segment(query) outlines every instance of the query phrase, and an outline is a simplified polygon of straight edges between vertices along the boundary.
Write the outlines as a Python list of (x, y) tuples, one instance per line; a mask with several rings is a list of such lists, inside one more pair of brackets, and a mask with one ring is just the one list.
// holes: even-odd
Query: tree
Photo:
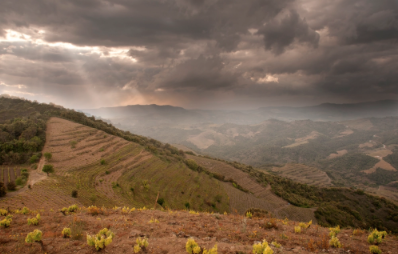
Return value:
[(44, 156), (47, 161), (50, 161), (52, 157), (52, 154), (48, 152), (43, 154), (45, 155)]
[(47, 164), (48, 165), (44, 165), (42, 171), (46, 173), (47, 173), (48, 176), (50, 174), (48, 173), (53, 173), (54, 171), (53, 165)]

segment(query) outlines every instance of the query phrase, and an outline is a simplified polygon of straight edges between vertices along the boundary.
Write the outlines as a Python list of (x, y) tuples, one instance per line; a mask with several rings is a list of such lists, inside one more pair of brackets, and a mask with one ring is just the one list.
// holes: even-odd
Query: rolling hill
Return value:
[[(302, 184), (240, 163), (222, 160), (206, 156), (196, 156), (155, 140), (119, 130), (110, 124), (75, 111), (49, 105), (2, 98), (0, 104), (3, 111), (8, 113), (0, 115), (2, 131), (9, 134), (9, 139), (2, 147), (4, 156), (12, 157), (31, 154), (29, 158), (21, 164), (16, 164), (11, 161), (3, 162), (13, 168), (28, 169), (29, 176), (26, 182), (16, 191), (10, 191), (0, 201), (3, 208), (17, 209), (27, 205), (33, 209), (59, 209), (74, 203), (80, 206), (96, 205), (110, 208), (116, 206), (152, 207), (157, 201), (163, 207), (174, 209), (192, 209), (198, 211), (237, 213), (244, 214), (249, 208), (258, 208), (266, 211), (281, 219), (287, 218), (296, 221), (311, 221), (326, 226), (337, 225), (366, 228), (373, 227), (395, 231), (398, 224), (398, 207), (386, 199), (366, 194), (359, 190), (343, 188), (326, 188)], [(31, 144), (29, 140), (15, 136), (15, 128), (20, 126), (19, 133), (31, 127), (21, 123), (40, 123), (45, 122), (44, 128), (36, 130), (31, 139), (36, 140), (36, 134), (45, 133), (43, 148), (32, 151), (27, 148), (21, 150), (18, 142)], [(40, 169), (46, 164), (52, 164), (56, 172), (45, 175)], [(40, 154), (53, 154), (49, 160)], [(32, 161), (32, 157), (41, 158), (38, 162)]]

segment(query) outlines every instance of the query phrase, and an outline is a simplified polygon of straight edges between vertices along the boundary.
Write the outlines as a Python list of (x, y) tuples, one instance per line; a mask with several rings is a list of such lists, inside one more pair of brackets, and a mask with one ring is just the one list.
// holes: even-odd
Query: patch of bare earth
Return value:
[(327, 159), (331, 159), (339, 157), (344, 155), (347, 154), (348, 151), (344, 149), (345, 150), (340, 150), (335, 153), (331, 153), (327, 158)]
[(318, 137), (319, 135), (319, 133), (315, 131), (312, 131), (310, 134), (304, 137), (298, 138), (296, 138), (294, 143), (287, 146), (284, 146), (284, 148), (290, 148), (302, 145), (308, 143), (308, 140), (314, 139)]
[(392, 165), (384, 160), (383, 157), (385, 157), (393, 153), (392, 152), (392, 151), (386, 148), (379, 148), (381, 149), (377, 149), (367, 152), (367, 155), (374, 157), (380, 160), (379, 161), (379, 162), (375, 164), (372, 168), (362, 171), (365, 172), (367, 174), (369, 174), (375, 172), (377, 168), (381, 168), (385, 170), (393, 171), (397, 171)]
[[(279, 220), (267, 218), (258, 218), (248, 219), (239, 215), (227, 215), (203, 213), (197, 214), (190, 214), (185, 211), (169, 211), (149, 210), (124, 213), (119, 209), (105, 209), (102, 215), (90, 216), (84, 208), (76, 213), (65, 217), (60, 212), (47, 210), (35, 211), (27, 215), (13, 214), (13, 219), (10, 227), (0, 231), (0, 253), (69, 253), (97, 253), (93, 247), (87, 245), (86, 234), (94, 235), (107, 226), (115, 235), (112, 242), (101, 252), (110, 253), (132, 253), (137, 237), (148, 237), (149, 246), (144, 253), (181, 254), (186, 253), (185, 245), (189, 237), (193, 237), (200, 247), (209, 249), (217, 244), (219, 254), (252, 253), (253, 244), (264, 239), (270, 243), (275, 241), (281, 244), (281, 249), (270, 245), (275, 253), (369, 253), (369, 245), (367, 241), (367, 231), (357, 235), (353, 235), (353, 229), (342, 229), (337, 236), (344, 248), (338, 249), (330, 247), (328, 243), (330, 238), (328, 228), (313, 225), (299, 234), (294, 233), (294, 226), (298, 226), (298, 222), (289, 222), (285, 225)], [(398, 242), (395, 236), (388, 235), (379, 246), (383, 253), (394, 253), (398, 248)], [(38, 243), (28, 244), (24, 243), (26, 235), (36, 229), (42, 230), (43, 251)], [(63, 238), (60, 233), (64, 227), (71, 227), (73, 222), (81, 235), (70, 238)], [(38, 211), (42, 215), (38, 226), (27, 226), (26, 219), (35, 216)], [(263, 226), (271, 222), (275, 228), (267, 229)], [(150, 223), (150, 219), (160, 221), (157, 223)]]
[(288, 163), (282, 167), (273, 167), (273, 171), (284, 177), (289, 178), (295, 181), (311, 185), (319, 186), (324, 187), (331, 186), (331, 180), (325, 172), (315, 167), (308, 166), (303, 164)]

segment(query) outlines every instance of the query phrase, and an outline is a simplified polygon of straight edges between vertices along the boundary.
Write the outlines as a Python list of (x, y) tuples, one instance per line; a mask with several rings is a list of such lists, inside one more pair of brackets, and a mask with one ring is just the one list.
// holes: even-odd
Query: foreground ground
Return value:
[[(87, 245), (86, 234), (93, 235), (105, 227), (109, 228), (115, 235), (113, 242), (101, 252), (106, 253), (134, 253), (133, 248), (137, 237), (147, 237), (149, 245), (145, 253), (186, 253), (185, 245), (189, 237), (193, 237), (200, 246), (209, 249), (217, 244), (219, 253), (252, 253), (252, 247), (254, 243), (266, 239), (270, 244), (275, 241), (283, 246), (279, 248), (272, 246), (274, 253), (369, 253), (369, 245), (367, 241), (368, 231), (361, 231), (354, 235), (352, 229), (344, 229), (337, 235), (343, 247), (339, 248), (333, 248), (329, 246), (329, 229), (314, 225), (296, 234), (293, 227), (298, 226), (298, 222), (280, 220), (269, 218), (250, 218), (235, 214), (196, 213), (186, 211), (156, 210), (129, 210), (118, 207), (113, 209), (103, 209), (99, 215), (92, 216), (86, 208), (81, 208), (76, 212), (65, 216), (59, 211), (47, 210), (31, 211), (27, 214), (21, 214), (11, 210), (12, 220), (10, 228), (0, 228), (0, 253), (96, 253), (95, 249)], [(395, 253), (398, 248), (398, 238), (389, 234), (379, 247), (384, 253)], [(35, 229), (40, 229), (43, 233), (44, 251), (38, 243), (25, 243), (26, 235)], [(37, 213), (42, 214), (38, 226), (28, 225), (27, 218), (35, 217)], [(63, 238), (61, 232), (65, 227), (72, 228), (72, 238)], [(1, 221), (5, 216), (0, 216)]]

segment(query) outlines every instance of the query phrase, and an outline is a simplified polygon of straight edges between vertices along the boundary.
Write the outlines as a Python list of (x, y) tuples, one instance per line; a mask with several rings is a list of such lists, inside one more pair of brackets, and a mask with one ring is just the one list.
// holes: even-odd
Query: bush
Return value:
[(100, 162), (101, 165), (105, 165), (106, 163), (104, 159), (101, 159)]
[(87, 212), (91, 215), (93, 216), (96, 215), (101, 214), (103, 213), (102, 209), (95, 206), (90, 206), (87, 208)]
[(141, 251), (142, 248), (145, 251), (149, 244), (147, 238), (141, 239), (140, 237), (136, 239), (136, 244), (134, 246), (134, 252), (137, 253)]
[(48, 152), (43, 154), (45, 155), (44, 156), (47, 161), (50, 161), (52, 157), (52, 154)]
[(72, 213), (77, 211), (78, 210), (78, 206), (74, 204), (75, 205), (72, 205), (67, 208), (65, 207), (61, 209), (61, 212), (65, 215), (68, 213)]
[(53, 173), (54, 171), (53, 165), (49, 164), (45, 164), (47, 165), (44, 165), (42, 171), (48, 174), (47, 175), (48, 177), (49, 173)]
[(301, 227), (299, 226), (295, 226), (294, 229), (295, 233), (299, 234), (300, 232), (301, 234)]
[(275, 228), (273, 229), (278, 229), (278, 226), (276, 222), (276, 219), (273, 218), (268, 221), (265, 221), (265, 222), (263, 226), (264, 229), (270, 229)]
[(336, 237), (339, 232), (340, 234), (340, 226), (336, 226), (335, 228), (329, 228), (330, 234), (329, 232), (329, 236), (334, 237), (332, 236)]
[(201, 252), (201, 248), (199, 246), (195, 241), (193, 238), (189, 238), (186, 244), (186, 251), (191, 254), (199, 254)]
[(29, 218), (27, 219), (28, 223), (28, 225), (38, 225), (40, 220), (40, 214), (36, 214), (38, 215), (34, 218), (29, 219)]
[(6, 216), (8, 213), (8, 211), (4, 209), (0, 209), (0, 216)]
[(253, 253), (256, 254), (272, 254), (273, 252), (271, 248), (269, 246), (267, 241), (265, 240), (264, 239), (262, 243), (254, 244), (253, 247)]
[(251, 219), (253, 215), (252, 214), (251, 212), (247, 212), (246, 214), (246, 218), (247, 218)]
[(0, 221), (0, 226), (4, 228), (6, 228), (10, 226), (12, 220), (12, 216), (11, 215), (7, 215), (9, 216), (6, 216), (6, 218)]
[(387, 232), (385, 231), (379, 231), (376, 229), (374, 229), (370, 235), (368, 237), (368, 243), (372, 244), (376, 244), (376, 245), (381, 243), (385, 236), (387, 236)]
[(98, 234), (94, 236), (87, 235), (87, 243), (89, 246), (96, 247), (94, 248), (98, 251), (105, 248), (107, 246), (111, 243), (115, 235), (111, 231), (106, 228), (100, 230)]
[(22, 172), (21, 175), (21, 177), (25, 179), (25, 180), (28, 179), (29, 175), (29, 173), (27, 172)]
[(157, 201), (157, 203), (161, 206), (163, 206), (165, 202), (164, 198), (159, 198)]
[(3, 182), (0, 181), (0, 197), (2, 197), (6, 195), (6, 189)]
[(70, 142), (71, 148), (75, 148), (77, 143), (77, 141), (73, 140), (71, 141)]
[(62, 236), (65, 238), (70, 238), (71, 236), (71, 229), (69, 228), (64, 228), (62, 231)]
[(73, 198), (77, 198), (78, 194), (78, 191), (77, 190), (73, 190), (71, 195)]
[(30, 164), (36, 163), (40, 160), (39, 159), (37, 155), (32, 155), (30, 159), (29, 160)]
[(336, 236), (332, 236), (330, 241), (329, 242), (330, 246), (334, 247), (335, 248), (341, 248), (342, 246), (339, 240)]
[(40, 242), (42, 237), (42, 232), (40, 230), (36, 229), (32, 232), (28, 233), (28, 234), (25, 240), (26, 243)]
[(15, 182), (17, 186), (18, 185), (22, 185), (23, 183), (23, 179), (20, 177), (18, 177)]
[(369, 247), (369, 249), (370, 253), (375, 254), (381, 254), (382, 252), (378, 247), (378, 246), (373, 245)]
[(16, 189), (16, 185), (14, 181), (10, 181), (7, 185), (7, 189), (11, 191), (17, 190)]
[(188, 202), (187, 201), (184, 205), (186, 209), (190, 209), (190, 203)]

